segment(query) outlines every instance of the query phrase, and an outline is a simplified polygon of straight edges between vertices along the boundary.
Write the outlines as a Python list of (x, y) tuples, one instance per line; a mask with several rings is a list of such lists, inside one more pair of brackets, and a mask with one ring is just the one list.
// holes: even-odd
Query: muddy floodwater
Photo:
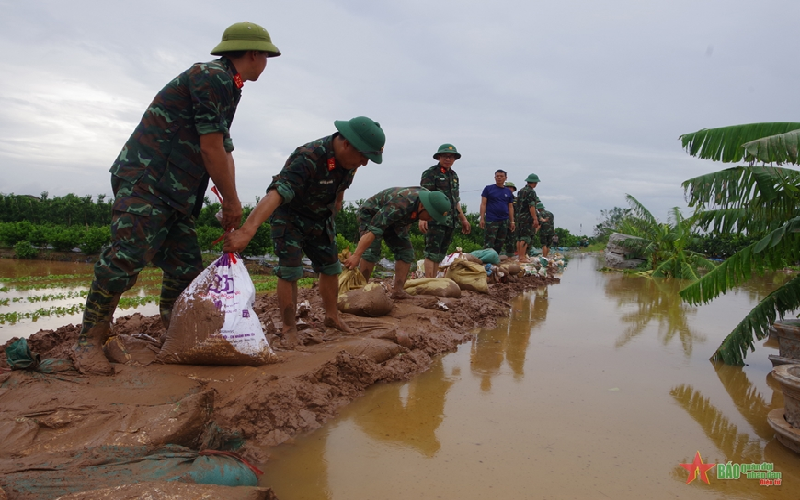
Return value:
[[(14, 337), (26, 337), (42, 329), (54, 329), (70, 323), (77, 324), (82, 321), (82, 309), (93, 275), (93, 264), (78, 262), (69, 262), (37, 260), (0, 259), (0, 325), (0, 344)], [(161, 275), (158, 270), (148, 268), (140, 275), (136, 285), (122, 296), (127, 298), (159, 295)], [(134, 310), (145, 315), (158, 314), (158, 307), (154, 302), (131, 307), (124, 305), (116, 311), (115, 317), (132, 314)], [(21, 317), (11, 317), (15, 312)]]
[[(594, 255), (573, 256), (560, 284), (514, 298), (511, 317), (493, 330), (480, 331), (476, 340), (441, 358), (429, 371), (407, 383), (374, 386), (321, 429), (269, 451), (271, 458), (259, 483), (272, 487), (282, 500), (317, 499), (478, 499), (797, 498), (800, 490), (800, 457), (777, 443), (766, 420), (770, 409), (783, 407), (782, 393), (770, 377), (768, 354), (777, 353), (777, 345), (760, 341), (744, 367), (715, 366), (708, 360), (722, 340), (758, 300), (790, 277), (782, 272), (759, 279), (703, 307), (690, 307), (677, 298), (680, 283), (596, 272), (602, 264)], [(770, 464), (773, 472), (781, 472), (781, 485), (763, 486), (758, 478), (719, 479), (716, 466), (707, 475), (708, 485), (699, 476), (688, 485), (689, 472), (680, 465), (691, 463), (699, 451), (703, 464)]]

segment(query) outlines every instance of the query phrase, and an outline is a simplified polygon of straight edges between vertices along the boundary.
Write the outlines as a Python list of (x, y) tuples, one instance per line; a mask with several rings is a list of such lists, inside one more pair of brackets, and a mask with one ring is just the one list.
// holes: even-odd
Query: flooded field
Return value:
[[(464, 499), (613, 498), (796, 498), (800, 477), (800, 457), (776, 442), (766, 419), (770, 409), (783, 407), (782, 395), (768, 377), (771, 367), (766, 355), (777, 352), (776, 346), (759, 344), (745, 367), (714, 366), (708, 359), (725, 336), (758, 300), (789, 277), (780, 273), (754, 281), (704, 307), (691, 307), (678, 300), (679, 283), (596, 272), (599, 263), (593, 255), (572, 258), (560, 284), (515, 298), (510, 319), (493, 330), (481, 331), (475, 341), (440, 359), (430, 371), (407, 383), (375, 386), (323, 428), (271, 451), (260, 483), (273, 487), (282, 500), (315, 499), (397, 499), (420, 498)], [(761, 486), (758, 479), (719, 479), (714, 466), (705, 484), (699, 476), (688, 485), (689, 473), (680, 465), (691, 463), (699, 451), (704, 464), (769, 464), (783, 477), (781, 486)]]
[[(54, 329), (70, 323), (81, 323), (83, 307), (93, 276), (93, 264), (86, 263), (34, 260), (0, 259), (0, 342), (4, 343), (14, 337), (26, 337), (42, 329)], [(134, 310), (146, 315), (158, 314), (158, 307), (154, 300), (160, 293), (161, 271), (149, 267), (141, 273), (136, 285), (129, 291), (125, 293), (115, 316), (132, 314)]]

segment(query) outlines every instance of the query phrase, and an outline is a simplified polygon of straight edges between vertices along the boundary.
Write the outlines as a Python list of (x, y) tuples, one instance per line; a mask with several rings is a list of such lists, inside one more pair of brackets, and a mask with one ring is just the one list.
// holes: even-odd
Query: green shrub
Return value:
[(107, 226), (103, 227), (88, 227), (83, 233), (79, 247), (84, 254), (93, 254), (99, 252), (103, 246), (108, 244), (111, 238), (110, 231), (110, 227)]
[(218, 252), (222, 252), (223, 242), (221, 241), (212, 246), (212, 242), (218, 239), (223, 233), (223, 229), (220, 227), (201, 226), (196, 228), (199, 246), (201, 250), (212, 250)]
[(15, 248), (15, 254), (16, 258), (21, 259), (35, 259), (38, 255), (38, 250), (29, 242), (25, 240), (16, 242)]
[(80, 245), (83, 235), (83, 231), (75, 227), (52, 227), (48, 239), (48, 243), (57, 251), (68, 252)]
[(349, 241), (341, 234), (337, 234), (336, 239), (337, 251), (342, 252), (346, 248), (350, 250), (351, 252), (355, 250), (355, 244)]

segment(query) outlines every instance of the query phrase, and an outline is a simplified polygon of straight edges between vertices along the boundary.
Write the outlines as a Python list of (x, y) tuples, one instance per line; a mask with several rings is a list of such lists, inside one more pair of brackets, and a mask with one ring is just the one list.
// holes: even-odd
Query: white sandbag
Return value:
[(157, 358), (161, 362), (175, 364), (218, 365), (262, 365), (274, 360), (274, 354), (263, 332), (260, 321), (254, 311), (255, 289), (242, 259), (234, 254), (224, 254), (202, 272), (179, 297), (173, 309), (170, 323), (165, 342)]

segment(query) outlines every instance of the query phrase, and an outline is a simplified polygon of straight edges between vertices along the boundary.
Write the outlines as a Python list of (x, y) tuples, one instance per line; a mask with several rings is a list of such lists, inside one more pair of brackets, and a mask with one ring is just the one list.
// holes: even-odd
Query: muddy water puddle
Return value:
[[(784, 406), (780, 389), (771, 387), (769, 355), (778, 349), (760, 341), (745, 367), (716, 367), (708, 360), (726, 335), (758, 300), (789, 277), (779, 274), (760, 279), (703, 307), (683, 305), (676, 294), (680, 284), (598, 272), (595, 256), (573, 257), (560, 283), (513, 299), (511, 318), (492, 330), (480, 331), (476, 340), (437, 360), (432, 369), (409, 382), (375, 386), (324, 427), (274, 450), (260, 482), (273, 487), (280, 499), (397, 499), (420, 498), (464, 499), (611, 498), (796, 498), (800, 480), (800, 457), (777, 443), (766, 420), (769, 410)], [(758, 479), (719, 479), (714, 468), (708, 475), (709, 485), (698, 478), (686, 485), (689, 474), (680, 464), (690, 464), (698, 451), (704, 463), (769, 464), (783, 476), (781, 486), (761, 486)]]
[[(82, 316), (82, 308), (93, 277), (93, 264), (86, 263), (33, 260), (0, 259), (0, 344), (14, 337), (26, 337), (42, 329), (55, 329), (70, 323), (80, 323)], [(160, 294), (161, 271), (147, 268), (140, 276), (135, 286), (122, 296), (126, 298), (141, 298)], [(116, 312), (116, 317), (139, 312), (145, 315), (158, 314), (158, 306), (153, 303), (131, 306), (123, 304)]]

